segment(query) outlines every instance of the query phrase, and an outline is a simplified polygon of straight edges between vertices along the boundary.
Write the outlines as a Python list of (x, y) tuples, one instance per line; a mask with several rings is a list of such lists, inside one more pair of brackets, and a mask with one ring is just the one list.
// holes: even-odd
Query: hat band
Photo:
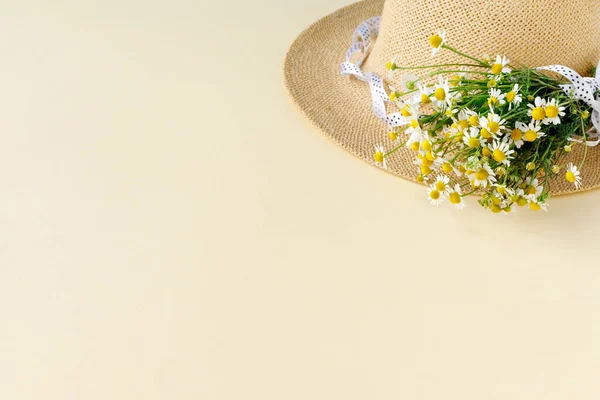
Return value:
[[(371, 93), (373, 113), (380, 119), (387, 124), (390, 129), (407, 125), (411, 122), (403, 117), (401, 113), (386, 113), (386, 103), (392, 103), (386, 89), (382, 78), (375, 73), (362, 71), (361, 66), (369, 54), (378, 35), (381, 23), (381, 15), (369, 19), (360, 24), (355, 30), (352, 37), (352, 44), (346, 54), (346, 61), (340, 64), (340, 75), (348, 77), (352, 76), (361, 81), (369, 83)], [(596, 140), (586, 140), (586, 145), (594, 147), (600, 144), (600, 62), (599, 61), (595, 77), (583, 77), (571, 68), (560, 65), (555, 65), (540, 67), (536, 69), (551, 71), (560, 75), (567, 79), (571, 83), (560, 85), (561, 89), (568, 95), (587, 104), (593, 109), (592, 120), (593, 128), (588, 132), (589, 137)], [(581, 140), (570, 138), (569, 140), (581, 143)], [(599, 93), (594, 99), (593, 94), (597, 92)]]

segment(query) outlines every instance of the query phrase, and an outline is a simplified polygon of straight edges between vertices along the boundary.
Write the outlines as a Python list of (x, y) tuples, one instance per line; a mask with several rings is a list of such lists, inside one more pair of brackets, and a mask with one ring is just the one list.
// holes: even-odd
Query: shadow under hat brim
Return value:
[[(286, 86), (292, 99), (302, 112), (322, 133), (348, 152), (374, 166), (381, 168), (373, 159), (376, 145), (383, 145), (388, 151), (396, 144), (389, 139), (386, 125), (373, 114), (369, 85), (356, 79), (340, 76), (339, 68), (351, 43), (353, 32), (364, 21), (372, 17), (381, 15), (385, 0), (365, 0), (343, 8), (319, 20), (302, 32), (292, 45), (286, 57), (284, 65), (284, 77)], [(587, 149), (586, 161), (582, 171), (582, 187), (578, 190), (560, 174), (551, 183), (551, 194), (555, 196), (579, 192), (600, 187), (600, 146)], [(419, 168), (413, 163), (416, 154), (405, 147), (386, 159), (387, 172), (414, 182)], [(562, 166), (571, 161), (578, 166), (584, 155), (585, 146), (577, 145), (572, 153), (559, 161)]]

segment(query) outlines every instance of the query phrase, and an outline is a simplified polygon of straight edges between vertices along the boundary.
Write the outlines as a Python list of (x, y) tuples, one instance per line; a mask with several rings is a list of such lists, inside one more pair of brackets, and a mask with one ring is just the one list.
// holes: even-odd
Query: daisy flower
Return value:
[(458, 209), (460, 210), (464, 209), (466, 205), (464, 201), (463, 200), (461, 189), (459, 184), (455, 184), (454, 188), (450, 187), (449, 187), (447, 192), (449, 201)]
[(530, 196), (526, 196), (526, 198), (529, 203), (529, 208), (534, 211), (538, 211), (540, 210), (547, 211), (548, 207), (548, 204), (544, 202), (539, 201), (539, 199), (532, 195), (528, 195)]
[(377, 164), (385, 169), (387, 169), (387, 165), (385, 157), (385, 148), (381, 145), (377, 145), (376, 144), (375, 149), (374, 159)]
[(448, 104), (448, 100), (452, 98), (450, 97), (448, 81), (446, 78), (445, 80), (440, 76), (437, 84), (435, 85), (433, 95), (434, 98), (432, 99), (436, 107), (440, 109), (445, 109), (446, 105)]
[(432, 204), (433, 205), (437, 206), (442, 203), (445, 197), (445, 194), (437, 189), (435, 184), (433, 184), (428, 187), (428, 196)]
[(520, 149), (524, 143), (523, 139), (524, 133), (524, 132), (528, 130), (528, 128), (526, 124), (520, 122), (516, 122), (515, 127), (511, 132), (510, 135), (510, 142), (515, 145), (516, 149)]
[(489, 92), (488, 104), (495, 107), (498, 106), (503, 105), (507, 102), (503, 99), (505, 99), (506, 95), (501, 92), (501, 90), (492, 88)]
[(477, 148), (480, 146), (481, 142), (479, 134), (479, 130), (476, 128), (472, 127), (464, 131), (463, 138), (464, 143), (471, 148)]
[(581, 187), (581, 174), (578, 168), (573, 163), (569, 163), (566, 167), (567, 173), (566, 171), (565, 178), (569, 183), (574, 183), (574, 184), (577, 190)]
[(444, 44), (445, 40), (446, 32), (444, 31), (438, 31), (438, 32), (430, 37), (429, 41), (432, 48), (432, 53), (431, 57), (433, 58), (442, 48)]
[(431, 96), (433, 92), (434, 91), (425, 85), (420, 84), (422, 83), (417, 83), (417, 86), (419, 90), (419, 93), (414, 96), (414, 102), (418, 102), (422, 104), (427, 104), (431, 103)]
[(522, 185), (525, 195), (530, 196), (535, 196), (535, 198), (537, 198), (542, 194), (543, 190), (543, 186), (539, 184), (539, 182), (537, 178), (535, 178), (527, 177), (523, 183)]
[(509, 167), (510, 161), (513, 157), (512, 155), (516, 151), (509, 149), (509, 144), (505, 141), (499, 142), (501, 141), (494, 141), (494, 142), (490, 149), (493, 159), (498, 162), (504, 164)]
[(388, 71), (388, 79), (391, 80), (393, 79), (393, 75), (395, 70), (397, 69), (396, 58), (395, 56), (392, 60), (386, 63), (386, 68)]
[(495, 75), (499, 75), (502, 73), (510, 73), (511, 69), (507, 66), (510, 61), (507, 57), (498, 55), (494, 63), (491, 67), (491, 72)]
[(522, 101), (522, 97), (519, 93), (520, 88), (518, 84), (515, 84), (512, 90), (507, 93), (506, 95), (506, 99), (509, 103), (509, 109), (510, 111), (514, 105), (516, 109)]
[(489, 185), (496, 183), (496, 179), (495, 175), (493, 171), (486, 162), (479, 170), (473, 171), (468, 175), (469, 179), (474, 187), (478, 187), (485, 188)]
[(565, 117), (565, 107), (558, 104), (557, 99), (552, 99), (547, 102), (545, 109), (545, 117), (542, 122), (545, 124), (552, 124), (557, 125), (561, 123), (560, 117)]
[(541, 131), (541, 127), (539, 123), (537, 122), (532, 122), (527, 125), (522, 124), (525, 129), (523, 129), (524, 135), (524, 140), (528, 142), (532, 142), (539, 138), (544, 137), (545, 133)]
[(546, 115), (545, 110), (547, 101), (538, 96), (535, 100), (534, 104), (528, 104), (529, 111), (527, 115), (531, 117), (535, 121), (541, 121), (545, 119)]
[(503, 124), (507, 121), (501, 119), (499, 115), (494, 113), (493, 107), (486, 117), (480, 117), (479, 122), (481, 129), (481, 136), (486, 139), (491, 138), (497, 139), (499, 135), (501, 135), (505, 127)]
[(437, 177), (433, 184), (438, 191), (442, 193), (446, 193), (448, 191), (449, 185), (450, 180), (448, 176), (440, 174)]

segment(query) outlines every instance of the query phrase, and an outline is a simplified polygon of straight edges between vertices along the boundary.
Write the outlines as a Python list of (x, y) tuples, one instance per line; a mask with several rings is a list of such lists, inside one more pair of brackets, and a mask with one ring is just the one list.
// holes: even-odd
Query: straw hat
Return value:
[[(341, 9), (319, 20), (303, 32), (291, 46), (284, 65), (285, 81), (292, 99), (314, 125), (337, 144), (349, 152), (373, 165), (373, 149), (376, 144), (385, 141), (387, 136), (386, 125), (374, 114), (369, 84), (356, 79), (340, 76), (340, 67), (352, 42), (353, 33), (362, 22), (381, 15), (381, 25), (371, 51), (362, 65), (362, 71), (376, 73), (385, 80), (387, 76), (385, 64), (394, 58), (398, 64), (413, 66), (431, 63), (428, 37), (438, 29), (444, 29), (457, 45), (468, 54), (505, 54), (514, 61), (530, 67), (558, 64), (568, 66), (583, 75), (600, 60), (600, 0), (438, 0), (365, 0)], [(583, 172), (583, 185), (579, 190), (563, 180), (552, 183), (552, 195), (558, 195), (600, 187), (600, 146), (589, 148)], [(415, 181), (414, 154), (403, 148), (388, 161), (387, 171), (409, 180)], [(577, 146), (565, 162), (576, 162), (583, 157), (583, 146)], [(456, 62), (456, 55), (445, 51), (435, 63)]]

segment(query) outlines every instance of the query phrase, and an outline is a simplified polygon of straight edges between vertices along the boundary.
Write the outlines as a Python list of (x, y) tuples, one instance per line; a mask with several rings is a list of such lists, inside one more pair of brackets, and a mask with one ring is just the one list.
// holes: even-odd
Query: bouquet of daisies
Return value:
[(400, 90), (390, 86), (390, 99), (399, 109), (403, 119), (401, 127), (389, 133), (389, 137), (397, 145), (387, 153), (382, 145), (376, 147), (374, 158), (377, 163), (385, 164), (385, 159), (401, 148), (408, 147), (416, 153), (416, 181), (427, 183), (428, 198), (435, 206), (446, 200), (461, 210), (464, 206), (464, 197), (473, 194), (481, 195), (479, 204), (495, 213), (509, 213), (516, 206), (527, 206), (532, 210), (546, 210), (551, 178), (563, 172), (564, 178), (578, 188), (581, 184), (580, 170), (585, 160), (585, 155), (580, 165), (560, 165), (561, 156), (571, 151), (573, 145), (586, 142), (592, 124), (590, 120), (591, 107), (569, 95), (560, 85), (566, 83), (536, 69), (512, 66), (506, 57), (498, 56), (493, 60), (486, 56), (479, 59), (463, 53), (445, 43), (445, 34), (441, 31), (430, 38), (433, 55), (442, 49), (454, 52), (465, 59), (465, 63), (404, 67), (388, 61), (386, 67), (392, 76), (397, 71), (405, 69), (426, 71), (428, 80), (434, 79), (433, 85), (413, 75), (403, 76)]

